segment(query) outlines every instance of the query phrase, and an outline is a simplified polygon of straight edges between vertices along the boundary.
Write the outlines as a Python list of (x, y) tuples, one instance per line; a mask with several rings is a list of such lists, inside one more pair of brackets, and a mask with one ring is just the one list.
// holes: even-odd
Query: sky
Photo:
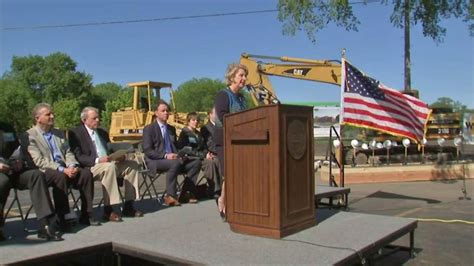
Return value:
[[(241, 53), (275, 56), (285, 56), (321, 60), (341, 60), (341, 50), (345, 47), (347, 60), (368, 75), (395, 89), (403, 89), (404, 80), (403, 29), (393, 27), (389, 20), (393, 8), (376, 2), (354, 5), (354, 12), (361, 22), (358, 32), (349, 32), (332, 24), (316, 34), (316, 43), (312, 43), (302, 31), (293, 36), (282, 35), (282, 24), (277, 17), (277, 12), (270, 12), (244, 15), (162, 20), (166, 18), (265, 10), (276, 10), (278, 1), (262, 0), (113, 0), (0, 0), (0, 75), (10, 70), (12, 56), (47, 55), (56, 52), (66, 53), (77, 63), (78, 70), (92, 75), (94, 84), (114, 82), (124, 86), (130, 82), (149, 80), (173, 83), (174, 88), (193, 78), (207, 78), (223, 80), (227, 64), (239, 61)], [(443, 43), (437, 44), (431, 39), (423, 36), (420, 24), (413, 26), (411, 32), (412, 87), (419, 90), (421, 99), (430, 105), (440, 97), (448, 97), (474, 109), (473, 62), (473, 39), (469, 34), (467, 26), (459, 19), (448, 19), (440, 24), (448, 30)], [(271, 81), (275, 92), (282, 102), (340, 102), (340, 88), (333, 85), (272, 76)], [(34, 28), (39, 26), (95, 23), (157, 19), (151, 22), (123, 23), (70, 27)], [(11, 29), (25, 26), (27, 29)]]

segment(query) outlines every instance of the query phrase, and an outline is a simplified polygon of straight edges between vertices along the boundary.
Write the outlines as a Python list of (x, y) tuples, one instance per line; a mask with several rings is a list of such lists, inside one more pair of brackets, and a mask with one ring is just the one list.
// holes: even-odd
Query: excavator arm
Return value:
[[(313, 60), (288, 57), (280, 57), (257, 55), (243, 53), (240, 59), (240, 63), (246, 66), (249, 72), (247, 78), (247, 88), (251, 95), (253, 100), (256, 105), (265, 105), (275, 103), (280, 103), (270, 83), (268, 76), (278, 76), (305, 80), (314, 81), (338, 85), (341, 83), (341, 63), (336, 60)], [(281, 62), (289, 62), (284, 64), (258, 61), (257, 59), (277, 60)]]

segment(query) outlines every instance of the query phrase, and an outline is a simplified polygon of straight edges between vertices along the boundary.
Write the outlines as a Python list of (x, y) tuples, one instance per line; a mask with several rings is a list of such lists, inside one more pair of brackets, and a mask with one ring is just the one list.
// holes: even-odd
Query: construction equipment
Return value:
[[(251, 95), (255, 105), (275, 104), (280, 102), (272, 87), (268, 77), (275, 76), (321, 82), (341, 86), (341, 63), (337, 60), (314, 60), (298, 58), (255, 55), (243, 53), (240, 58), (240, 63), (246, 66), (249, 72), (247, 78), (247, 88)], [(426, 137), (428, 141), (425, 145), (428, 151), (439, 152), (441, 150), (438, 140), (442, 138), (446, 140), (451, 140), (460, 134), (460, 113), (438, 108), (434, 108), (427, 125), (427, 132)], [(378, 149), (376, 154), (373, 150), (360, 148), (355, 150), (349, 143), (351, 140), (344, 133), (344, 152), (345, 164), (365, 164), (369, 161), (369, 157), (375, 154), (380, 158), (385, 151)], [(396, 137), (373, 130), (360, 129), (358, 137), (362, 143), (365, 141), (368, 148), (367, 142), (372, 141), (383, 142), (392, 138), (393, 144), (401, 143), (401, 140)], [(391, 152), (401, 154), (405, 153), (401, 145), (397, 148), (393, 146)], [(410, 152), (416, 155), (420, 153), (415, 145), (412, 145)], [(405, 93), (418, 97), (418, 90), (412, 90)], [(445, 144), (443, 152), (451, 153), (450, 145)], [(284, 62), (284, 63), (264, 62), (259, 60), (270, 60)]]
[[(247, 87), (256, 106), (265, 104), (280, 103), (267, 76), (278, 76), (327, 83), (341, 86), (341, 63), (337, 60), (314, 60), (289, 57), (281, 57), (258, 55), (243, 53), (240, 59), (240, 63), (248, 68)], [(284, 64), (258, 61), (256, 59), (264, 59), (277, 60), (283, 62), (289, 62)]]
[(449, 139), (453, 139), (458, 136), (461, 132), (461, 128), (462, 120), (460, 112), (454, 112), (452, 108), (432, 108), (432, 112), (427, 124), (426, 140), (435, 140), (440, 138)]
[[(157, 101), (161, 98), (160, 90), (164, 88), (169, 88), (171, 96), (172, 105), (174, 106), (174, 102), (172, 94), (172, 84), (170, 83), (150, 81), (138, 82), (128, 83), (127, 85), (133, 89), (133, 101), (131, 107), (126, 107), (112, 113), (109, 134), (112, 142), (139, 142), (142, 140), (143, 128), (152, 122), (156, 108)], [(168, 122), (169, 124), (175, 126), (179, 130), (183, 128), (186, 125), (185, 114), (179, 114), (173, 107)]]

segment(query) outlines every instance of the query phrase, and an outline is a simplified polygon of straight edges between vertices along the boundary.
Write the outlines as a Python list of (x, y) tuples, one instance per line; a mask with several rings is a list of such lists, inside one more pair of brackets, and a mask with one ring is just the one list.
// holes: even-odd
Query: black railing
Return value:
[[(344, 187), (344, 174), (343, 151), (344, 147), (342, 139), (336, 130), (334, 126), (330, 126), (330, 131), (328, 145), (326, 152), (325, 160), (327, 161), (329, 156), (329, 186)], [(333, 173), (333, 162), (337, 165), (340, 171), (339, 178), (339, 185), (335, 180)], [(334, 147), (333, 141), (337, 139), (340, 143), (338, 147)], [(341, 161), (337, 160), (336, 152), (339, 153), (339, 157)]]

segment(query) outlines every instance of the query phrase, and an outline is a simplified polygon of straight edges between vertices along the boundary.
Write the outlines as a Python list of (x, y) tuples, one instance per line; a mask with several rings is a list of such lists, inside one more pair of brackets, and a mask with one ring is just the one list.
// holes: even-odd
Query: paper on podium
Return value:
[(128, 153), (128, 150), (126, 149), (120, 149), (109, 155), (108, 156), (110, 159), (115, 161), (122, 157)]

